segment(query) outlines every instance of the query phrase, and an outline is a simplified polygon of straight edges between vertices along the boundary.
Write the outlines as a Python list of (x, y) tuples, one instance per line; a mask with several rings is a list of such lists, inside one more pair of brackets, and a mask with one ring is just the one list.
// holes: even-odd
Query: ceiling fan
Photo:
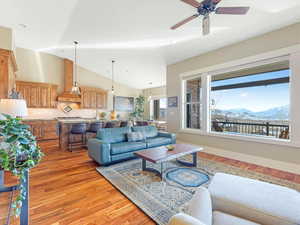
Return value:
[(217, 4), (221, 2), (223, 0), (205, 0), (200, 3), (198, 1), (194, 0), (180, 0), (196, 8), (197, 9), (197, 13), (191, 16), (171, 27), (172, 31), (200, 16), (203, 16), (203, 35), (208, 35), (210, 32), (210, 14), (214, 12), (216, 14), (222, 14), (239, 15), (243, 15), (247, 13), (249, 11), (250, 7), (217, 7)]

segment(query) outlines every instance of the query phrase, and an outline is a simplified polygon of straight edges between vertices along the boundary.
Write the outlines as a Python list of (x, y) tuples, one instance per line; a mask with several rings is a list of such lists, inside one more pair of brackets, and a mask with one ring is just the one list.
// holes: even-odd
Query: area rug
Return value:
[[(170, 171), (172, 171), (179, 167), (184, 168), (175, 161), (169, 162), (165, 164), (166, 171), (162, 181), (158, 176), (150, 172), (143, 172), (141, 169), (142, 165), (140, 159), (136, 159), (107, 167), (98, 167), (97, 171), (116, 187), (122, 193), (142, 210), (158, 224), (163, 225), (167, 224), (170, 218), (177, 213), (185, 210), (185, 207), (192, 197), (195, 191), (198, 187), (180, 184), (172, 179), (167, 178), (166, 174)], [(198, 167), (192, 169), (198, 171), (202, 174), (207, 175), (209, 180), (201, 185), (207, 187), (211, 179), (215, 173), (220, 172), (251, 178), (292, 188), (300, 191), (300, 184), (295, 183), (255, 172), (235, 167), (219, 162), (206, 159), (198, 158)], [(149, 164), (146, 166), (158, 169), (159, 165)], [(191, 160), (191, 157), (187, 156), (183, 160)]]

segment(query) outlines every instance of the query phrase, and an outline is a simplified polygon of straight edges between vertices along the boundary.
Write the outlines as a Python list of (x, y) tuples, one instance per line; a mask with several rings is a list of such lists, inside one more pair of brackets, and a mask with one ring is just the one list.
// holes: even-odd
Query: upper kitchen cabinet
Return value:
[(11, 92), (14, 87), (15, 79), (16, 77), (15, 72), (17, 71), (17, 67), (14, 54), (13, 51), (4, 49), (0, 49), (0, 99), (3, 98), (8, 98), (10, 92)]
[(103, 89), (88, 87), (81, 87), (81, 108), (86, 109), (106, 109), (107, 107), (107, 91), (103, 90)]
[(22, 97), (26, 100), (28, 109), (29, 108), (56, 108), (57, 90), (58, 86), (56, 85), (46, 83), (30, 82), (20, 81), (16, 81), (16, 87), (17, 91), (21, 93)]

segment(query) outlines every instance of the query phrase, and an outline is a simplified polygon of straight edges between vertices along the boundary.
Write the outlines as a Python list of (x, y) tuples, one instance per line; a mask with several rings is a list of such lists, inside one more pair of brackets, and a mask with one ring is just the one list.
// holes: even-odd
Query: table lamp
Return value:
[(28, 114), (26, 102), (24, 99), (0, 99), (0, 114), (7, 114), (13, 117), (17, 117), (21, 118), (27, 116)]

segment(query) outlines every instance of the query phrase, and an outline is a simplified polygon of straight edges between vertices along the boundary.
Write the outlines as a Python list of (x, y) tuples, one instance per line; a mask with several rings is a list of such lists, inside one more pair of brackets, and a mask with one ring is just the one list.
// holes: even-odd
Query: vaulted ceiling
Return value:
[(136, 88), (146, 88), (165, 84), (166, 65), (171, 64), (202, 53), (255, 36), (298, 22), (300, 18), (300, 0), (224, 0), (218, 5), (223, 6), (251, 6), (250, 12), (245, 16), (211, 15), (212, 33), (206, 37), (202, 35), (200, 18), (195, 20), (175, 31), (168, 29), (173, 25), (183, 19), (195, 13), (195, 9), (179, 0), (84, 0), (1, 0), (0, 26), (12, 27), (15, 31), (16, 46), (51, 53), (55, 55), (72, 59), (73, 55), (72, 42), (77, 39), (80, 43), (78, 52), (80, 65), (90, 70), (109, 77), (111, 76), (111, 59), (116, 59), (116, 79), (120, 82)]

